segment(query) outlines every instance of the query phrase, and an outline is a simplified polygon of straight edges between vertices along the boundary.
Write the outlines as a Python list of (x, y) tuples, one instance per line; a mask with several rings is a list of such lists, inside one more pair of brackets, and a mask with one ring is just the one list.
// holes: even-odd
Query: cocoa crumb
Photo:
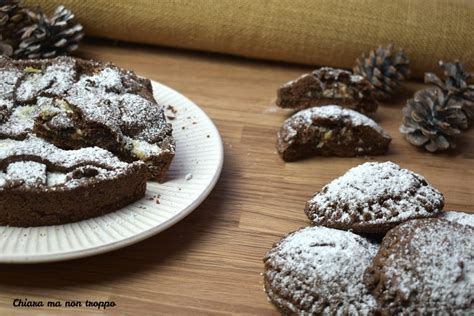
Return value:
[(154, 196), (154, 199), (156, 204), (160, 204), (160, 199), (161, 195), (159, 194), (158, 194)]
[(168, 105), (165, 109), (165, 113), (167, 118), (171, 120), (174, 120), (176, 117), (177, 110), (171, 105)]
[(171, 105), (167, 105), (166, 109), (171, 111), (172, 113), (176, 114), (178, 112), (175, 107)]

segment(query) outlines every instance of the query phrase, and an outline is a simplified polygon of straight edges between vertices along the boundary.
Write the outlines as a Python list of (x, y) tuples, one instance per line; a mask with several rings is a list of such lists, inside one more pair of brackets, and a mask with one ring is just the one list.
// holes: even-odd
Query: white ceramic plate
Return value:
[[(177, 145), (176, 155), (168, 172), (168, 180), (164, 183), (148, 182), (146, 196), (142, 199), (124, 208), (106, 215), (71, 224), (51, 226), (23, 228), (0, 226), (0, 263), (33, 263), (65, 260), (93, 255), (121, 248), (140, 241), (158, 233), (178, 222), (196, 208), (207, 196), (216, 184), (223, 165), (223, 146), (218, 130), (208, 116), (195, 104), (184, 96), (172, 89), (156, 82), (152, 82), (156, 100), (161, 104), (174, 106), (177, 111), (175, 120), (171, 120)], [(159, 205), (156, 201), (155, 196), (159, 196)]]

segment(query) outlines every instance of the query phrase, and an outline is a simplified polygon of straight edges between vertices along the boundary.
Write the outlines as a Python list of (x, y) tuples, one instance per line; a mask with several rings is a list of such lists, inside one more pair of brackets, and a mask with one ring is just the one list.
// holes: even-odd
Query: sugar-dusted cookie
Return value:
[(302, 109), (327, 104), (338, 104), (366, 113), (371, 113), (376, 111), (378, 104), (372, 95), (373, 87), (371, 83), (365, 78), (359, 75), (355, 75), (346, 70), (327, 67), (323, 67), (310, 73), (305, 74), (294, 80), (287, 82), (278, 89), (276, 105), (283, 108)]
[(364, 280), (380, 304), (383, 314), (390, 315), (402, 314), (407, 315), (474, 315), (474, 228), (436, 218), (431, 219), (411, 220), (396, 227), (387, 233), (371, 266), (365, 274)]
[(371, 315), (378, 309), (375, 300), (368, 292), (363, 283), (363, 274), (377, 251), (378, 246), (353, 233), (324, 227), (307, 227), (289, 234), (278, 242), (266, 255), (264, 259), (265, 266), (264, 279), (265, 289), (269, 298), (284, 314), (301, 315)]
[(444, 205), (444, 198), (442, 194), (428, 183), (422, 176), (406, 169), (401, 168), (392, 162), (368, 162), (351, 169), (342, 176), (334, 180), (325, 186), (306, 203), (305, 212), (309, 219), (315, 224), (330, 227), (369, 233), (384, 233), (394, 226), (410, 219), (432, 217), (437, 216), (441, 211)]
[(442, 218), (452, 222), (455, 222), (464, 225), (466, 225), (474, 227), (474, 214), (465, 213), (460, 211), (445, 211), (440, 214), (440, 218)]
[(358, 112), (335, 105), (326, 105), (328, 106), (315, 107), (298, 112), (285, 121), (279, 131), (277, 137), (277, 150), (284, 161), (294, 161), (305, 157), (314, 155), (347, 157), (359, 155), (376, 155), (383, 154), (387, 151), (392, 138), (376, 123), (373, 120)]

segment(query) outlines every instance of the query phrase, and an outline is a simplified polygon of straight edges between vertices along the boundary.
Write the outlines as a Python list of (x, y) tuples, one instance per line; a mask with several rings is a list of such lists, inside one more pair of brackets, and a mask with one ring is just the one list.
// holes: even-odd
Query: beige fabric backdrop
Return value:
[(426, 70), (435, 70), (439, 59), (460, 59), (474, 71), (474, 1), (468, 0), (282, 0), (200, 0), (192, 1), (170, 0), (27, 0), (27, 4), (42, 4), (48, 11), (61, 3), (74, 11), (89, 35), (129, 41), (226, 53), (266, 59), (287, 61), (317, 65), (327, 65), (341, 67), (352, 67), (355, 59), (360, 53), (380, 44), (392, 42), (406, 49), (411, 59), (413, 74), (420, 77)]

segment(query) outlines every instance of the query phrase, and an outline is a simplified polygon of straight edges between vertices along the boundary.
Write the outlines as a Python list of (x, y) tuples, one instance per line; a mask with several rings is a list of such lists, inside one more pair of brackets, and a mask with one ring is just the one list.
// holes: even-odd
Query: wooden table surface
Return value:
[[(218, 55), (119, 43), (93, 41), (84, 45), (80, 53), (84, 57), (110, 61), (174, 88), (190, 98), (203, 108), (214, 121), (219, 129), (224, 142), (225, 160), (221, 178), (207, 200), (189, 216), (166, 231), (144, 241), (120, 250), (97, 256), (65, 262), (31, 265), (0, 265), (0, 316), (15, 313), (83, 313), (140, 315), (157, 314), (244, 314), (275, 315), (278, 311), (267, 301), (262, 282), (262, 258), (271, 245), (286, 233), (309, 224), (303, 212), (305, 201), (328, 182), (367, 160), (392, 161), (423, 175), (446, 196), (446, 209), (474, 211), (474, 134), (471, 130), (460, 139), (457, 152), (447, 154), (429, 154), (409, 145), (397, 131), (402, 117), (400, 111), (407, 97), (423, 85), (410, 82), (404, 94), (391, 103), (380, 106), (375, 118), (393, 138), (389, 152), (386, 156), (351, 158), (315, 158), (293, 163), (284, 163), (277, 154), (275, 148), (276, 132), (289, 113), (274, 107), (275, 93), (279, 85), (312, 69), (307, 67), (249, 60)], [(12, 308), (14, 298), (33, 300), (77, 300), (114, 301), (117, 306), (104, 310), (87, 308), (49, 309), (28, 309)]]

